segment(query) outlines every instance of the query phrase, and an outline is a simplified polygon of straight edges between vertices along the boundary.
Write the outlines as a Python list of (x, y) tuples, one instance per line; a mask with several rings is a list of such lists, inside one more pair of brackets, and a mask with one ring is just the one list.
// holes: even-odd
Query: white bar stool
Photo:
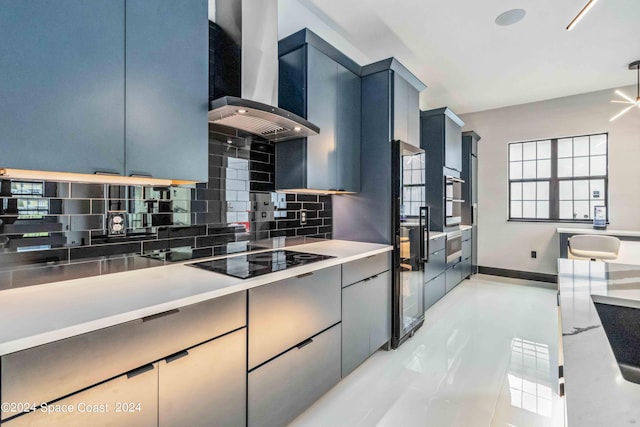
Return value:
[(573, 235), (568, 240), (568, 256), (570, 259), (600, 261), (613, 260), (618, 257), (620, 246), (620, 241), (617, 237), (602, 235)]

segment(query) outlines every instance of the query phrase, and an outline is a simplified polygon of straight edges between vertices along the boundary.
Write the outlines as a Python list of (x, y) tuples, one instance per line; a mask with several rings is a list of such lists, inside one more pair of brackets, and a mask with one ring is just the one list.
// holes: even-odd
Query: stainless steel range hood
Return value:
[(241, 97), (227, 96), (210, 101), (208, 118), (209, 122), (242, 130), (275, 142), (316, 135), (320, 132), (319, 128), (301, 117), (277, 107), (278, 87), (278, 61), (277, 0), (215, 0), (214, 22), (236, 43), (241, 46)]

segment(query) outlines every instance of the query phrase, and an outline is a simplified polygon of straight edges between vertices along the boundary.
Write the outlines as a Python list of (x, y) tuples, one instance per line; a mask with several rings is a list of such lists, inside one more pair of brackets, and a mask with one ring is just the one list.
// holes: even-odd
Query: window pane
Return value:
[(570, 201), (560, 201), (559, 204), (559, 215), (560, 219), (573, 219), (573, 213), (572, 202)]
[(599, 180), (591, 180), (590, 185), (591, 195), (590, 193), (590, 198), (596, 200), (601, 200), (600, 204), (604, 206), (604, 201), (606, 200), (605, 189), (605, 182), (603, 178)]
[(566, 138), (564, 139), (559, 139), (558, 142), (558, 157), (561, 158), (566, 157), (570, 157), (573, 155), (572, 146), (572, 139), (570, 138)]
[(573, 139), (573, 153), (574, 157), (583, 156), (589, 156), (589, 137), (578, 137)]
[(522, 144), (523, 153), (522, 156), (523, 160), (535, 160), (536, 158), (536, 142), (530, 142)]
[(518, 143), (513, 143), (509, 145), (509, 157), (510, 161), (517, 161), (522, 160), (522, 144)]
[(572, 171), (572, 161), (571, 157), (566, 159), (558, 159), (558, 177), (569, 177), (573, 176)]
[(524, 199), (522, 200), (536, 200), (536, 183), (534, 182), (527, 182), (522, 184), (523, 194), (522, 198)]
[(607, 142), (606, 135), (603, 134), (599, 135), (594, 135), (590, 137), (590, 154), (595, 155), (606, 154)]
[(538, 141), (537, 144), (537, 158), (540, 159), (547, 159), (551, 158), (551, 141), (549, 140), (545, 140), (543, 141)]
[(606, 175), (606, 156), (591, 156), (590, 159), (590, 175), (593, 176), (602, 175)]
[(511, 218), (521, 218), (522, 216), (522, 202), (518, 201), (514, 201), (512, 202), (511, 203)]
[(404, 170), (403, 173), (403, 185), (407, 185), (412, 183), (411, 176), (412, 178), (412, 174), (410, 170)]
[(413, 170), (412, 173), (412, 183), (415, 184), (419, 184), (423, 183), (422, 176), (422, 172), (419, 168), (418, 170)]
[(589, 219), (590, 217), (590, 203), (587, 201), (575, 201), (574, 204), (574, 209), (575, 219), (581, 220), (584, 219)]
[(536, 178), (536, 162), (535, 160), (533, 161), (526, 161), (522, 162), (523, 166), (523, 168), (522, 177), (525, 179)]
[(589, 181), (583, 180), (574, 181), (574, 200), (589, 200)]
[(540, 178), (550, 178), (551, 176), (551, 160), (538, 160), (537, 165), (537, 177)]
[(522, 177), (522, 162), (511, 162), (510, 165), (510, 179), (521, 179)]
[(511, 200), (521, 200), (522, 198), (522, 183), (511, 183)]
[(573, 188), (572, 181), (560, 181), (559, 184), (559, 199), (562, 200), (572, 200), (573, 196)]
[(522, 216), (524, 218), (536, 218), (536, 202), (534, 201), (523, 201)]
[(579, 177), (582, 176), (589, 176), (589, 164), (588, 157), (575, 157), (574, 160), (574, 165), (573, 176)]
[(549, 200), (549, 182), (538, 182), (537, 185), (537, 200)]
[(548, 219), (549, 217), (549, 202), (547, 201), (539, 201), (538, 200), (537, 205), (536, 217), (540, 219)]

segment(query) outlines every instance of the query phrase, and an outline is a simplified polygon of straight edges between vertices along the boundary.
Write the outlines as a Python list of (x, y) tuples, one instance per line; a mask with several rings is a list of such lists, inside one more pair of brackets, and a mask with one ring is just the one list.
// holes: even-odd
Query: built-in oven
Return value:
[(462, 185), (464, 181), (456, 177), (450, 176), (445, 176), (445, 226), (453, 226), (461, 224), (462, 204), (465, 202), (462, 199)]
[(446, 236), (446, 261), (448, 265), (456, 263), (458, 259), (462, 257), (462, 232), (459, 230), (455, 230), (457, 231), (448, 232)]

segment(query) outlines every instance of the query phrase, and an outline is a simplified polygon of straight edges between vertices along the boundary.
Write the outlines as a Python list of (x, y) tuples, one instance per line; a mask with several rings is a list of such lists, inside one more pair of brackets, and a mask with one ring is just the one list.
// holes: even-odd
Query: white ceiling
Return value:
[[(362, 64), (394, 56), (428, 86), (421, 96), (421, 108), (426, 109), (448, 106), (459, 114), (537, 101), (633, 84), (636, 80), (636, 73), (627, 69), (628, 63), (640, 59), (640, 0), (600, 0), (579, 24), (570, 32), (564, 28), (588, 0), (279, 0), (279, 17), (280, 35), (285, 36), (305, 27), (310, 28)], [(499, 27), (493, 22), (500, 13), (513, 8), (524, 8), (528, 14), (520, 23), (507, 27)]]

